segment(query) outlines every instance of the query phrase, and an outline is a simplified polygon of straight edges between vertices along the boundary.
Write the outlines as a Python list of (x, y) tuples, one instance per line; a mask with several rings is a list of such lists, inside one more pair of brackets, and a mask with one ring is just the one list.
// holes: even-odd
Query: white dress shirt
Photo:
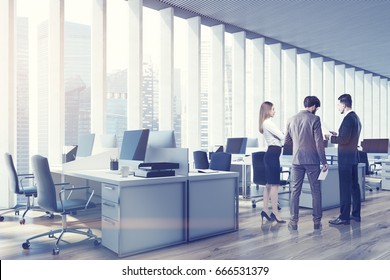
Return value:
[(267, 144), (267, 146), (273, 145), (282, 147), (283, 145), (284, 140), (285, 136), (284, 135), (278, 127), (272, 122), (272, 118), (267, 118), (263, 123), (263, 135)]

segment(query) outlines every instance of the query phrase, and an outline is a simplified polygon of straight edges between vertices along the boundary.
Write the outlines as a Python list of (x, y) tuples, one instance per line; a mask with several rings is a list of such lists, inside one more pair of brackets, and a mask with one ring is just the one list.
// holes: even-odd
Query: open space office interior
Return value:
[[(333, 1), (267, 0), (220, 0), (0, 0), (0, 171), (0, 257), (9, 267), (2, 274), (16, 267), (19, 261), (40, 260), (107, 260), (116, 260), (111, 265), (143, 261), (152, 269), (164, 261), (179, 261), (190, 268), (206, 265), (213, 275), (281, 276), (302, 263), (286, 260), (325, 261), (341, 273), (350, 265), (363, 259), (372, 268), (381, 270), (390, 259), (390, 166), (389, 149), (390, 127), (390, 1), (376, 0)], [(275, 113), (272, 124), (285, 134), (290, 118), (305, 108), (303, 99), (308, 96), (316, 96), (322, 104), (315, 114), (320, 117), (326, 157), (329, 167), (326, 178), (321, 182), (322, 226), (313, 229), (313, 200), (308, 179), (304, 179), (299, 204), (299, 225), (296, 231), (289, 226), (292, 188), (291, 170), (297, 145), (290, 150), (284, 147), (280, 155), (281, 179), (278, 196), (278, 219), (285, 219), (286, 223), (265, 219), (260, 215), (264, 204), (265, 183), (260, 179), (254, 156), (267, 150), (267, 139), (259, 130), (259, 109), (264, 101), (272, 102)], [(338, 133), (345, 114), (340, 114), (339, 96), (347, 92), (352, 98), (352, 110), (360, 117), (359, 160), (357, 174), (361, 204), (361, 219), (344, 220), (340, 226), (327, 223), (340, 215), (340, 193), (339, 172), (339, 145), (327, 138), (333, 132)], [(359, 275), (370, 275), (360, 265)], [(200, 278), (213, 279), (211, 273)]]

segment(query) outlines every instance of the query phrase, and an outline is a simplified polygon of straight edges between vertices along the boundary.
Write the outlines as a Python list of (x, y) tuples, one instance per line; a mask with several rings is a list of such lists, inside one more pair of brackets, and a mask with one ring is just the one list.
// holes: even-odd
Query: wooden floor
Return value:
[[(44, 237), (32, 241), (30, 249), (24, 250), (21, 246), (25, 239), (33, 235), (47, 231), (50, 227), (62, 225), (59, 216), (52, 219), (42, 216), (40, 212), (29, 213), (24, 226), (18, 223), (19, 217), (11, 213), (7, 214), (4, 221), (0, 223), (0, 259), (16, 260), (21, 259), (54, 259), (73, 260), (78, 259), (97, 260), (101, 259), (172, 260), (249, 260), (265, 259), (270, 260), (286, 260), (290, 259), (303, 260), (322, 259), (339, 260), (350, 259), (357, 260), (380, 259), (390, 260), (390, 191), (375, 191), (366, 193), (366, 200), (362, 204), (362, 223), (351, 221), (351, 225), (345, 225), (334, 227), (328, 226), (328, 220), (338, 215), (338, 209), (323, 211), (323, 230), (314, 232), (310, 209), (301, 209), (301, 216), (298, 231), (294, 232), (289, 231), (286, 224), (268, 223), (262, 224), (259, 214), (262, 205), (260, 201), (256, 209), (252, 209), (250, 200), (240, 200), (239, 215), (239, 231), (197, 241), (124, 258), (120, 258), (110, 250), (102, 246), (95, 247), (90, 240), (80, 242), (75, 244), (62, 242), (60, 255), (51, 255), (54, 240)], [(80, 224), (82, 222), (91, 227), (97, 235), (101, 237), (100, 224), (100, 210), (96, 209), (92, 214), (69, 218), (70, 225)], [(74, 242), (83, 238), (71, 234), (64, 240)], [(281, 211), (281, 217), (288, 217), (288, 206), (284, 206)]]

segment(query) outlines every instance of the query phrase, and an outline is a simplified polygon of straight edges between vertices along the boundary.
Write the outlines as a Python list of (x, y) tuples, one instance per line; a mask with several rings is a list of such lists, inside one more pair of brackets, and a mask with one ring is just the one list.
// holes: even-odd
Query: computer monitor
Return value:
[(102, 134), (104, 135), (99, 135), (96, 137), (93, 149), (93, 154), (97, 154), (111, 150), (115, 148), (117, 148), (117, 138), (115, 134)]
[(148, 143), (148, 147), (157, 148), (176, 148), (176, 144), (174, 131), (172, 130), (169, 130), (165, 131), (150, 131), (149, 136)]
[(105, 135), (100, 135), (100, 146), (103, 148), (116, 148), (117, 146), (117, 138), (115, 134), (103, 134)]
[(78, 146), (77, 153), (77, 157), (86, 157), (91, 155), (92, 153), (95, 138), (95, 134), (93, 133), (89, 134), (83, 134), (79, 135), (78, 140)]
[(225, 153), (238, 154), (245, 154), (246, 150), (247, 138), (245, 137), (241, 137), (243, 138), (227, 138), (227, 142), (225, 151), (227, 152)]
[(144, 161), (145, 157), (149, 134), (149, 129), (145, 129), (141, 130), (133, 130), (125, 131), (124, 134), (120, 153), (120, 157), (119, 159), (123, 160)]
[(372, 156), (377, 157), (387, 157), (388, 152), (389, 148), (389, 139), (387, 138), (381, 138), (377, 139), (364, 139), (362, 140), (361, 144), (363, 151)]
[(259, 147), (259, 145), (258, 138), (254, 137), (250, 137), (247, 139), (247, 143), (246, 147), (249, 148), (254, 148)]
[(68, 146), (64, 147), (63, 162), (64, 163), (72, 161), (76, 159), (77, 152), (78, 146), (76, 145), (72, 145), (74, 146)]

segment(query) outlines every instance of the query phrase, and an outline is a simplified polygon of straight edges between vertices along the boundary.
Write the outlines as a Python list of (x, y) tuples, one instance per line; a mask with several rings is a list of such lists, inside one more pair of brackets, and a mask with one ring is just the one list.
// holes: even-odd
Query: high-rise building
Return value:
[[(91, 121), (91, 87), (90, 83), (91, 77), (91, 37), (90, 26), (71, 22), (65, 22), (64, 27), (64, 75), (65, 97), (65, 145), (72, 145), (77, 144), (79, 134), (90, 133)], [(46, 21), (38, 25), (38, 95), (39, 109), (38, 118), (39, 124), (38, 128), (39, 134), (39, 141), (38, 152), (43, 155), (47, 155), (48, 127), (47, 119), (48, 113), (48, 38), (48, 22)]]

